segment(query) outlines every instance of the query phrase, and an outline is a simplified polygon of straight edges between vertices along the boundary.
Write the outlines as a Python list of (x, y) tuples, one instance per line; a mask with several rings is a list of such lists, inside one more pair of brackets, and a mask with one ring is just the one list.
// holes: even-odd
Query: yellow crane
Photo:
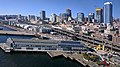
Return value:
[(104, 47), (105, 49), (104, 45), (98, 45), (96, 49), (99, 50), (103, 50), (104, 51), (105, 50)]

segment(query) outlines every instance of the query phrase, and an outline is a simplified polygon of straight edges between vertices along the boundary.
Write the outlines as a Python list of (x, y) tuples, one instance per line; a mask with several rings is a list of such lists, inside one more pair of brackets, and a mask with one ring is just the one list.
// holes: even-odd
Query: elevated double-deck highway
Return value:
[[(120, 51), (120, 48), (116, 46), (111, 42), (113, 41), (109, 41), (107, 40), (102, 38), (98, 38), (85, 35), (81, 35), (77, 33), (70, 31), (57, 28), (53, 28), (52, 26), (52, 28), (54, 31), (67, 36), (72, 37), (78, 38), (77, 39), (91, 47), (99, 45), (99, 44), (102, 45), (104, 44), (105, 46), (106, 47), (115, 51)], [(113, 45), (114, 45), (114, 46), (113, 47)]]

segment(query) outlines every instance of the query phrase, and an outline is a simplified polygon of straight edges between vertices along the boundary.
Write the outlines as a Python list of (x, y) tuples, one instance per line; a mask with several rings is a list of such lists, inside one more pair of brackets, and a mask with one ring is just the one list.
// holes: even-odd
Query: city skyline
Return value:
[[(50, 17), (51, 14), (54, 13), (58, 15), (61, 13), (65, 13), (65, 12), (67, 8), (71, 9), (72, 15), (72, 17), (76, 18), (77, 17), (77, 13), (81, 12), (85, 14), (86, 17), (89, 13), (93, 12), (94, 13), (95, 13), (95, 9), (98, 8), (102, 8), (104, 7), (104, 3), (108, 1), (109, 1), (113, 3), (113, 17), (116, 18), (120, 18), (120, 15), (117, 13), (120, 12), (120, 9), (118, 9), (119, 5), (120, 0), (119, 2), (119, 0), (102, 0), (98, 1), (94, 0), (89, 1), (89, 3), (85, 1), (87, 0), (79, 0), (81, 1), (77, 0), (75, 1), (71, 0), (73, 1), (63, 0), (37, 0), (31, 1), (27, 0), (23, 1), (19, 0), (10, 0), (12, 1), (5, 0), (1, 0), (0, 5), (1, 3), (0, 11), (1, 9), (0, 14), (1, 15), (7, 15), (5, 14), (10, 15), (10, 14), (13, 15), (11, 14), (19, 15), (17, 14), (26, 15), (33, 15), (40, 16), (40, 11), (42, 10), (46, 11), (46, 16), (49, 17)], [(89, 4), (90, 3), (92, 4)], [(98, 3), (100, 4), (97, 4)]]

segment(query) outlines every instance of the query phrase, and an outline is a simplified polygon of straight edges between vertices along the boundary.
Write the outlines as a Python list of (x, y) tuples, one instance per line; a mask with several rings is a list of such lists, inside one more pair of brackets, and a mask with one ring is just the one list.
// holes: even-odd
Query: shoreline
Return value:
[[(5, 45), (4, 43), (2, 43), (0, 44), (0, 47), (5, 53), (12, 53), (13, 52), (19, 53), (19, 52), (28, 52), (29, 53), (29, 52), (32, 52), (33, 53), (35, 52), (35, 53), (47, 53), (51, 58), (60, 57), (61, 56), (65, 58), (69, 58), (72, 61), (74, 60), (79, 63), (82, 64), (83, 66), (86, 66), (86, 63), (85, 64), (83, 60), (82, 61), (81, 60), (77, 58), (78, 56), (76, 57), (75, 56), (72, 56), (72, 54), (68, 54), (69, 53), (63, 52), (63, 51), (11, 51), (10, 49), (8, 49), (8, 46)], [(79, 57), (80, 58), (80, 56)], [(83, 61), (83, 62), (82, 61)]]
[(63, 55), (60, 55), (52, 57), (46, 52), (42, 52), (36, 51), (38, 52), (32, 51), (16, 51), (6, 52), (2, 49), (0, 47), (0, 51), (1, 49), (4, 53), (9, 54), (17, 54), (15, 53), (20, 54), (27, 54), (25, 53), (29, 54), (33, 53), (31, 54), (43, 54), (47, 55), (52, 59), (54, 60), (55, 59), (65, 58), (66, 60), (69, 60), (78, 64), (83, 67), (86, 67), (81, 63), (80, 63), (74, 59), (72, 61), (68, 56), (66, 59)]

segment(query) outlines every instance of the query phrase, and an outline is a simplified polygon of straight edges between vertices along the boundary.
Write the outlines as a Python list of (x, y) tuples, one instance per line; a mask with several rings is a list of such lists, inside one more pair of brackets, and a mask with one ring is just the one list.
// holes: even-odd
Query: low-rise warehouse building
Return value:
[(53, 51), (54, 50), (68, 52), (76, 52), (74, 51), (81, 52), (86, 52), (88, 50), (86, 46), (84, 44), (77, 41), (62, 41), (50, 40), (46, 40), (32, 39), (18, 39), (8, 38), (6, 44), (7, 45), (12, 49), (10, 50), (17, 51)]

